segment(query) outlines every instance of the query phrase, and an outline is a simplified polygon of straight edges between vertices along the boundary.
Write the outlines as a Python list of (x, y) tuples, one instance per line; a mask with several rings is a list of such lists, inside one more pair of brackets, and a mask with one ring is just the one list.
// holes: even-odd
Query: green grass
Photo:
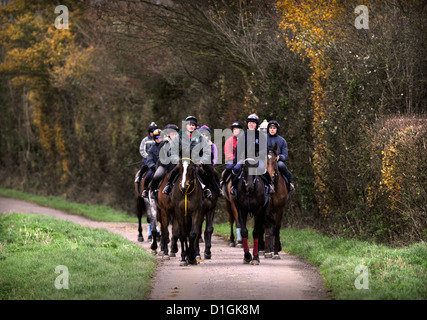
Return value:
[[(156, 259), (149, 253), (138, 246), (119, 236), (100, 229), (91, 229), (79, 226), (73, 223), (41, 215), (5, 214), (0, 214), (0, 300), (64, 299), (68, 300), (79, 299), (85, 300), (102, 299), (144, 299), (150, 290), (150, 278), (156, 266)], [(67, 266), (69, 274), (68, 289), (57, 289), (54, 283), (65, 285), (63, 278), (66, 274), (61, 271), (55, 272), (56, 266)]]
[(60, 197), (48, 196), (43, 196), (33, 195), (25, 192), (4, 188), (0, 188), (0, 195), (4, 196), (28, 201), (52, 208), (64, 211), (68, 213), (82, 215), (96, 221), (117, 222), (137, 222), (137, 217), (131, 217), (128, 213), (117, 211), (109, 207), (105, 206), (92, 205), (75, 203), (71, 203)]
[[(301, 230), (281, 229), (281, 242), (284, 251), (301, 257), (319, 267), (319, 271), (325, 282), (326, 288), (330, 290), (333, 299), (385, 299), (394, 300), (401, 299), (406, 300), (427, 299), (427, 244), (423, 242), (414, 244), (408, 247), (400, 248), (393, 248), (383, 245), (349, 239), (331, 238), (309, 229)], [(355, 273), (356, 266), (367, 266), (368, 289), (357, 289), (355, 283), (363, 285), (363, 280), (357, 279), (363, 273)], [(229, 223), (215, 225), (215, 232), (229, 237)]]

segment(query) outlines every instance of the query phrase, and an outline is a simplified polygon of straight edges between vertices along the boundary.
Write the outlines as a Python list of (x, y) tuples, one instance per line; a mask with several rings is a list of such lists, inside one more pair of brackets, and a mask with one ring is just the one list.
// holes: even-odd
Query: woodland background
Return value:
[[(213, 128), (227, 128), (235, 120), (245, 121), (248, 114), (255, 112), (263, 119), (276, 119), (281, 125), (279, 133), (287, 140), (289, 149), (288, 166), (296, 177), (296, 189), (287, 205), (284, 224), (296, 227), (309, 226), (328, 234), (366, 239), (398, 245), (427, 239), (427, 49), (427, 4), (424, 0), (346, 1), (288, 0), (284, 1), (250, 0), (159, 1), (129, 0), (92, 1), (2, 0), (0, 4), (0, 185), (41, 194), (60, 195), (75, 201), (106, 204), (134, 214), (133, 182), (137, 167), (127, 165), (140, 160), (139, 145), (153, 120), (162, 128), (169, 123), (179, 124), (188, 115), (195, 115), (201, 123)], [(356, 5), (365, 4), (369, 10), (369, 29), (355, 29)], [(57, 5), (66, 5), (69, 11), (69, 29), (56, 29), (54, 23), (58, 15), (55, 11)]]

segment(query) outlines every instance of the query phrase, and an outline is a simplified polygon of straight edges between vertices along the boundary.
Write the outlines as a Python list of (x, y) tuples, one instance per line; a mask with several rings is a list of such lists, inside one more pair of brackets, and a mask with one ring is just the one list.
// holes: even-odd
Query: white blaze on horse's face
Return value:
[(187, 170), (189, 163), (186, 161), (184, 161), (183, 164), (183, 173), (182, 177), (181, 186), (183, 189), (185, 186), (185, 182), (186, 178)]
[(268, 158), (271, 159), (273, 158), (272, 155), (268, 155)]

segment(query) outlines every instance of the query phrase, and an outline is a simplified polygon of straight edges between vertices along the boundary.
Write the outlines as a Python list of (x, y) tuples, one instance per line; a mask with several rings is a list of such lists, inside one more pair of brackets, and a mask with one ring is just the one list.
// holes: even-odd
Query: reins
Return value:
[[(191, 191), (189, 191), (191, 184), (189, 184), (185, 190), (185, 192), (182, 188), (180, 183), (179, 186), (179, 190), (180, 188), (181, 193), (183, 193), (185, 197), (184, 196), (185, 210), (185, 216), (187, 216), (188, 206), (188, 202), (187, 198), (189, 194), (190, 194), (195, 190), (196, 184), (196, 179), (193, 179), (193, 187)], [(184, 160), (189, 160), (192, 162), (193, 162), (192, 159), (188, 158), (181, 158)]]

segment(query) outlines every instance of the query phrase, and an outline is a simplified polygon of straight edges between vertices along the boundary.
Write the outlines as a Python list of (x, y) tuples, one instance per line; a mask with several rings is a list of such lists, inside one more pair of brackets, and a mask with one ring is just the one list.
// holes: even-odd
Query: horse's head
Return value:
[(179, 163), (180, 169), (181, 180), (180, 184), (182, 189), (185, 190), (190, 184), (194, 183), (194, 182), (196, 178), (196, 171), (199, 172), (203, 173), (202, 165), (200, 164), (195, 164), (191, 159), (187, 158), (182, 158)]
[(249, 194), (253, 192), (255, 188), (255, 185), (257, 181), (257, 175), (253, 174), (250, 174), (250, 168), (257, 168), (258, 164), (257, 161), (251, 158), (246, 158), (243, 164), (243, 173), (242, 180), (245, 191)]
[(272, 178), (275, 174), (277, 166), (278, 161), (278, 157), (277, 150), (278, 150), (277, 143), (271, 150), (270, 148), (267, 157), (267, 170), (269, 173)]

